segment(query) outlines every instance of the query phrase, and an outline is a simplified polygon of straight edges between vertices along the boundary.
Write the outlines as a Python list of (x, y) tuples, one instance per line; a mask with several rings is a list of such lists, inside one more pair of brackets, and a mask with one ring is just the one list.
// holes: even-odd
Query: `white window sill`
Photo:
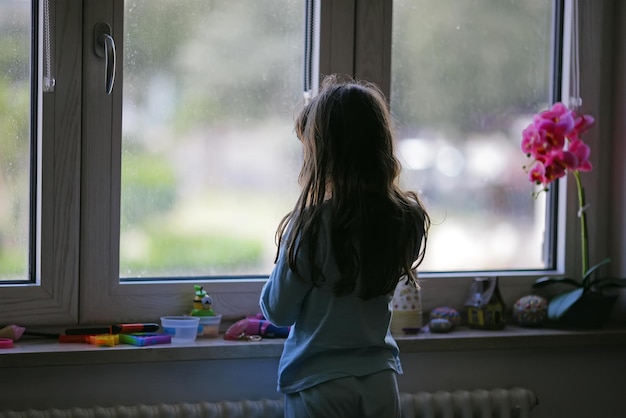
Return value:
[[(264, 339), (260, 341), (227, 341), (221, 338), (207, 339), (200, 339), (188, 344), (168, 344), (143, 347), (122, 344), (111, 347), (99, 347), (87, 344), (69, 343), (59, 343), (55, 340), (26, 337), (15, 343), (13, 348), (0, 349), (0, 368), (13, 367), (28, 367), (64, 365), (122, 364), (129, 363), (207, 360), (247, 359), (262, 358), (278, 358), (282, 351), (283, 339)], [(484, 350), (530, 349), (617, 346), (626, 346), (626, 331), (625, 327), (588, 331), (578, 331), (524, 328), (508, 325), (504, 330), (484, 331), (460, 327), (449, 333), (443, 334), (423, 333), (413, 336), (396, 337), (401, 353)]]

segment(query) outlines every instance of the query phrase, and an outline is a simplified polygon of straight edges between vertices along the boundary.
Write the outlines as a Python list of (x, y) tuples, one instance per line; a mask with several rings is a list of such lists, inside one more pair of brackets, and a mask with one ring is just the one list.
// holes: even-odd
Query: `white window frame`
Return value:
[[(41, 204), (38, 209), (38, 224), (41, 238), (39, 268), (33, 274), (33, 283), (5, 285), (0, 285), (0, 316), (4, 323), (15, 323), (23, 325), (56, 324), (74, 323), (78, 321), (78, 265), (79, 261), (80, 177), (77, 172), (80, 166), (80, 145), (81, 131), (80, 120), (76, 120), (76, 115), (80, 116), (82, 78), (80, 48), (82, 30), (80, 18), (82, 7), (81, 2), (64, 1), (50, 2), (50, 18), (60, 30), (53, 32), (52, 45), (63, 45), (63, 48), (55, 48), (53, 61), (56, 65), (56, 85), (54, 93), (38, 93), (39, 116), (37, 131), (38, 140), (41, 145), (41, 154), (38, 180), (41, 184)], [(39, 27), (42, 27), (43, 17), (39, 12)], [(39, 31), (39, 45), (42, 45), (42, 31)], [(40, 0), (40, 12), (44, 8)]]
[[(43, 147), (42, 176), (43, 186), (41, 222), (42, 232), (42, 273), (35, 284), (2, 286), (0, 290), (0, 315), (6, 323), (37, 325), (111, 323), (123, 321), (157, 321), (160, 315), (185, 313), (189, 308), (193, 284), (203, 284), (215, 299), (214, 307), (227, 321), (258, 312), (258, 298), (264, 279), (206, 281), (121, 283), (118, 276), (121, 131), (122, 53), (118, 51), (117, 80), (111, 96), (104, 94), (102, 62), (93, 55), (93, 26), (100, 21), (110, 22), (115, 40), (123, 40), (123, 0), (51, 0), (51, 14), (54, 36), (55, 93), (43, 93), (42, 143)], [(623, 251), (626, 233), (611, 227), (615, 223), (623, 225), (625, 201), (620, 179), (626, 178), (623, 166), (625, 148), (611, 133), (626, 131), (623, 120), (612, 109), (625, 109), (624, 98), (613, 99), (610, 80), (624, 84), (624, 72), (611, 72), (613, 31), (618, 27), (607, 22), (614, 11), (606, 2), (571, 2), (580, 8), (581, 26), (580, 52), (583, 111), (595, 115), (598, 127), (586, 135), (592, 150), (593, 171), (584, 177), (588, 201), (593, 203), (589, 210), (591, 260), (612, 256), (615, 261), (609, 268), (612, 274), (624, 276), (626, 266), (619, 256)], [(320, 74), (343, 73), (378, 83), (388, 95), (390, 90), (392, 0), (320, 0)], [(509, 307), (518, 296), (530, 293), (533, 280), (542, 275), (578, 274), (578, 256), (576, 206), (573, 182), (564, 180), (560, 192), (566, 203), (559, 207), (559, 251), (556, 271), (518, 272), (499, 272), (501, 291)], [(425, 310), (444, 305), (462, 307), (470, 281), (476, 274), (422, 274)], [(612, 138), (617, 148), (606, 146), (607, 138)]]

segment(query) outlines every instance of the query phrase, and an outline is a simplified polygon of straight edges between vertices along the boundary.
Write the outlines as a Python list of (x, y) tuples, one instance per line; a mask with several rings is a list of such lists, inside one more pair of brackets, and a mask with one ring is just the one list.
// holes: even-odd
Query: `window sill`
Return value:
[[(0, 368), (77, 365), (114, 364), (200, 360), (221, 360), (267, 358), (280, 358), (284, 339), (266, 339), (259, 341), (227, 341), (220, 338), (199, 340), (188, 344), (173, 345), (169, 344), (144, 347), (121, 344), (114, 347), (98, 347), (87, 344), (62, 344), (55, 341), (31, 338), (25, 338), (15, 343), (13, 348), (0, 350)], [(567, 330), (522, 328), (510, 325), (502, 330), (492, 331), (474, 330), (464, 327), (446, 334), (421, 333), (414, 336), (396, 337), (401, 353), (486, 350), (564, 348), (610, 346), (626, 346), (626, 328), (622, 328), (587, 331), (573, 331)]]

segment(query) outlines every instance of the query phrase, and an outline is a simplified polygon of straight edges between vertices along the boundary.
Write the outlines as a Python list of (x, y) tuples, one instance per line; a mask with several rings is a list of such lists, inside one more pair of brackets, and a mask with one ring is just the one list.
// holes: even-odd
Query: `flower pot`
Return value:
[(618, 296), (615, 294), (606, 294), (591, 292), (582, 295), (580, 299), (569, 308), (559, 321), (563, 325), (574, 328), (589, 329), (595, 329), (602, 328), (609, 316)]

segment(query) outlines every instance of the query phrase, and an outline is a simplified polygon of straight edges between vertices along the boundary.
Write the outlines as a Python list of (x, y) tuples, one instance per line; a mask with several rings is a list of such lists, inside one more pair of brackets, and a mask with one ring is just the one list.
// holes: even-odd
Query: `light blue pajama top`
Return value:
[(337, 297), (332, 292), (333, 285), (339, 277), (339, 270), (333, 258), (329, 236), (329, 213), (326, 209), (322, 216), (322, 225), (319, 232), (317, 260), (326, 280), (317, 288), (310, 283), (311, 269), (309, 265), (307, 243), (302, 241), (297, 260), (298, 271), (305, 279), (300, 278), (289, 268), (285, 249), (281, 248), (277, 262), (261, 294), (260, 303), (261, 311), (269, 321), (278, 326), (292, 326), (279, 363), (278, 390), (284, 393), (297, 392), (329, 380), (349, 376), (363, 376), (389, 369), (402, 374), (398, 347), (390, 332), (392, 294), (381, 296), (366, 301), (357, 297), (358, 285), (353, 294)]

